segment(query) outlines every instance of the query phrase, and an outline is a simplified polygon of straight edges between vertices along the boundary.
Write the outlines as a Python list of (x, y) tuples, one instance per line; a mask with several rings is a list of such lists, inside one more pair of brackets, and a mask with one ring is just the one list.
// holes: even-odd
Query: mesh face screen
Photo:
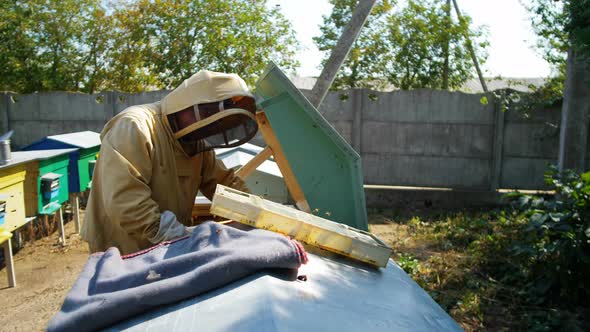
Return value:
[[(221, 102), (196, 105), (175, 113), (168, 116), (169, 122), (173, 132), (177, 132), (209, 117), (220, 114), (220, 118), (181, 137), (179, 140), (187, 154), (191, 155), (216, 148), (224, 148), (238, 146), (248, 141), (256, 134), (258, 127), (256, 121), (251, 117), (243, 113), (232, 113), (228, 111), (238, 109), (249, 111), (254, 116), (256, 109), (255, 100), (249, 97), (234, 98)], [(226, 116), (222, 115), (226, 112)]]

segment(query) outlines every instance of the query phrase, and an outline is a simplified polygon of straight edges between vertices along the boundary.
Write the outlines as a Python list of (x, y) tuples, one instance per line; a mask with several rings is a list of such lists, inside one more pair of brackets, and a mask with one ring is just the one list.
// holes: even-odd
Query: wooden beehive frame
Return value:
[(376, 237), (370, 233), (308, 213), (277, 203), (218, 184), (212, 203), (211, 211), (214, 215), (234, 220), (254, 227), (268, 230), (289, 236), (309, 245), (342, 255), (380, 267), (385, 267), (393, 250)]

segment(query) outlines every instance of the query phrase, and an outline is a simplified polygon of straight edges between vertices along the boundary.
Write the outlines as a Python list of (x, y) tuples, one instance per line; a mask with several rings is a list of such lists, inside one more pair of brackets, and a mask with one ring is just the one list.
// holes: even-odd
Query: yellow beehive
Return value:
[(256, 227), (287, 235), (307, 244), (333, 252), (380, 267), (385, 267), (393, 250), (372, 234), (304, 212), (252, 195), (220, 185), (218, 185), (212, 202), (211, 213), (226, 218)]
[(25, 214), (24, 182), (26, 173), (26, 164), (20, 164), (12, 167), (8, 167), (0, 169), (0, 194), (7, 194), (5, 223), (4, 228), (9, 231), (13, 231), (26, 223)]

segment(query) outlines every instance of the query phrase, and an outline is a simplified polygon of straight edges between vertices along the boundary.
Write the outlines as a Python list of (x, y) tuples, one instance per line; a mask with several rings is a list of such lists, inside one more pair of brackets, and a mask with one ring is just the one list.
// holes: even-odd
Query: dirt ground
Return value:
[(14, 254), (17, 287), (13, 288), (8, 287), (6, 268), (0, 269), (0, 307), (2, 311), (0, 318), (0, 331), (43, 331), (49, 321), (59, 309), (65, 296), (81, 271), (88, 257), (88, 250), (86, 245), (75, 232), (75, 223), (71, 221), (66, 223), (67, 246), (63, 247), (58, 243), (59, 232), (55, 232), (49, 236), (32, 242), (25, 242), (24, 247)]

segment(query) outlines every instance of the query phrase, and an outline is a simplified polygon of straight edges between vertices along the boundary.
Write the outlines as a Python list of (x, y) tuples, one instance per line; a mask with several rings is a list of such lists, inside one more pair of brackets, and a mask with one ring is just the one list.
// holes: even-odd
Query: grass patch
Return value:
[(561, 297), (556, 300), (531, 296), (531, 290), (525, 287), (525, 275), (521, 274), (523, 264), (514, 257), (512, 250), (515, 242), (522, 238), (522, 230), (529, 221), (515, 213), (496, 211), (412, 211), (374, 210), (369, 212), (370, 231), (392, 246), (394, 250), (393, 259), (422, 287), (467, 331), (479, 331), (483, 330), (504, 331), (522, 330), (533, 331), (553, 331), (557, 330), (578, 331), (589, 330), (589, 308), (578, 305), (573, 306)]

